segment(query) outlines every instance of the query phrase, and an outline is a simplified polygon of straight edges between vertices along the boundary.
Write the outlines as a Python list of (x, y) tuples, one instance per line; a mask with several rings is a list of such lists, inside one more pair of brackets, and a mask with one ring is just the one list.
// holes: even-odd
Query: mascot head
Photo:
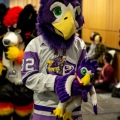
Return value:
[[(92, 73), (88, 75), (90, 75), (90, 81), (93, 82), (94, 78), (95, 73), (96, 75), (97, 69), (98, 68), (97, 61), (95, 60), (91, 60), (88, 58), (84, 58), (86, 59), (83, 59), (81, 63), (80, 64), (80, 65), (77, 70), (76, 72), (77, 76), (81, 79), (82, 78), (89, 72), (90, 72)], [(88, 79), (85, 80), (88, 81)]]
[(9, 9), (4, 17), (3, 23), (8, 30), (8, 31), (5, 35), (2, 41), (4, 46), (7, 47), (15, 45), (17, 45), (19, 40), (20, 43), (22, 40), (22, 38), (17, 36), (21, 36), (17, 33), (19, 33), (17, 30), (17, 24), (19, 15), (23, 9), (21, 7), (17, 6), (14, 7)]
[(70, 47), (73, 42), (76, 30), (80, 28), (81, 28), (82, 24), (83, 26), (84, 21), (83, 17), (81, 13), (81, 0), (41, 0), (40, 7), (38, 14), (38, 21), (37, 23), (38, 33), (43, 36), (43, 37), (47, 43), (48, 43), (51, 48), (56, 49), (66, 49)]

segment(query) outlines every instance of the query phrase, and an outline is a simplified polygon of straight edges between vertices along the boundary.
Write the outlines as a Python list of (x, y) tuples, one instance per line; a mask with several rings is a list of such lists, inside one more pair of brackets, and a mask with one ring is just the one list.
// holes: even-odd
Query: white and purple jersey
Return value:
[[(54, 92), (54, 85), (55, 79), (57, 75), (61, 75), (61, 71), (62, 71), (62, 75), (64, 75), (70, 72), (74, 69), (76, 70), (77, 67), (86, 54), (86, 47), (84, 42), (80, 38), (76, 37), (71, 47), (68, 49), (66, 51), (64, 64), (62, 64), (63, 62), (64, 57), (63, 55), (63, 51), (58, 50), (58, 54), (56, 58), (55, 55), (55, 51), (50, 48), (45, 41), (44, 41), (42, 36), (38, 36), (38, 37), (32, 40), (28, 45), (25, 50), (23, 62), (22, 67), (22, 80), (23, 82), (28, 88), (33, 90), (34, 92), (34, 112), (36, 115), (38, 118), (38, 116), (42, 119), (47, 120), (54, 120), (53, 117), (53, 115), (51, 114), (52, 110), (56, 107), (59, 101), (58, 97)], [(80, 115), (80, 111), (78, 110), (74, 112), (73, 111), (73, 115)], [(49, 116), (49, 119), (45, 117), (45, 116)], [(37, 120), (37, 117), (36, 119), (34, 120)], [(50, 118), (51, 115), (51, 119)]]

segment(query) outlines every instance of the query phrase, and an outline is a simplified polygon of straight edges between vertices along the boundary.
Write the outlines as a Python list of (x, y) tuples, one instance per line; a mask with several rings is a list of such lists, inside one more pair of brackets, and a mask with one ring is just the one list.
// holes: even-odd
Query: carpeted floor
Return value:
[(120, 115), (120, 98), (115, 98), (111, 97), (111, 96), (110, 92), (109, 94), (104, 93), (102, 94), (97, 94), (98, 102), (98, 113), (99, 111), (98, 115), (94, 115), (92, 109), (91, 103), (90, 99), (88, 103), (84, 103), (82, 104), (82, 108), (83, 120), (117, 120), (117, 116)]

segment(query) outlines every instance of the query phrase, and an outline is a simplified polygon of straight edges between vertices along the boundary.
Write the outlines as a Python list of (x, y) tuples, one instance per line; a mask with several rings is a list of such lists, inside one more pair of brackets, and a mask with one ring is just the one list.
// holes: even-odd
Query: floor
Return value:
[(98, 115), (94, 115), (92, 109), (91, 102), (89, 101), (88, 103), (84, 103), (82, 104), (82, 108), (83, 120), (117, 120), (117, 116), (120, 115), (120, 98), (115, 98), (111, 97), (111, 94), (109, 93), (106, 94), (106, 93), (102, 94), (97, 94), (98, 102)]

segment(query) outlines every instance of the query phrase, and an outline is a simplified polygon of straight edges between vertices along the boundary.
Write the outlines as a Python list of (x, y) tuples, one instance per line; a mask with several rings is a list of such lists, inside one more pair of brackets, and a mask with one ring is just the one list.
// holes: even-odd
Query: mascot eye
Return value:
[(52, 10), (55, 16), (60, 16), (62, 13), (61, 7), (58, 6), (56, 7)]
[(81, 69), (81, 74), (84, 75), (87, 73), (87, 69), (84, 67), (82, 68)]

